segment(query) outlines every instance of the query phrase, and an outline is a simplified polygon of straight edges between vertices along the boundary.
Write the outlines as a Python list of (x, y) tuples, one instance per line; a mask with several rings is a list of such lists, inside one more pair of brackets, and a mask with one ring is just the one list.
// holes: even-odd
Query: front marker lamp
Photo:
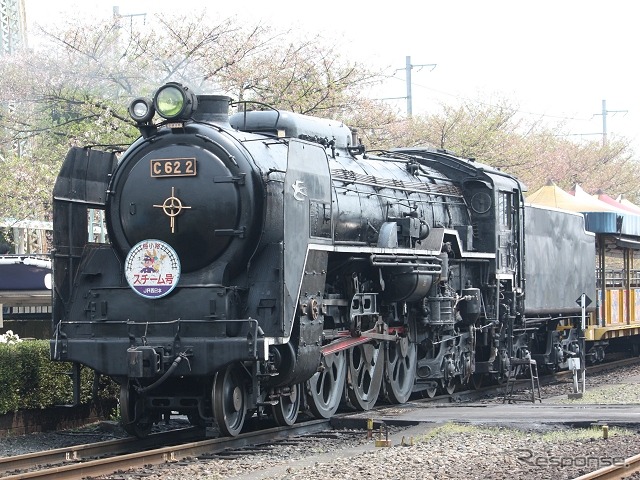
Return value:
[(131, 118), (138, 123), (148, 123), (153, 117), (155, 113), (152, 100), (145, 98), (135, 98), (129, 106), (128, 111)]
[(197, 97), (185, 87), (178, 83), (171, 82), (163, 86), (156, 92), (153, 103), (154, 106), (159, 115), (168, 120), (185, 120), (191, 117), (197, 106)]

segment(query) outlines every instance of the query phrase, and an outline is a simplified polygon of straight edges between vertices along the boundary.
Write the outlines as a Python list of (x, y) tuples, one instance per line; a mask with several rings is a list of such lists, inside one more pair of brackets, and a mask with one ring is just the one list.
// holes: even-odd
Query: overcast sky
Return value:
[[(640, 158), (640, 56), (637, 51), (640, 41), (640, 16), (635, 1), (623, 0), (596, 1), (592, 0), (461, 0), (368, 2), (328, 0), (313, 2), (285, 0), (272, 1), (140, 0), (85, 1), (69, 0), (25, 0), (28, 22), (45, 23), (71, 12), (82, 12), (101, 18), (113, 15), (113, 6), (118, 5), (122, 15), (161, 12), (166, 16), (176, 9), (183, 13), (191, 8), (199, 10), (205, 6), (210, 13), (268, 22), (279, 28), (292, 26), (304, 31), (334, 36), (344, 47), (346, 56), (369, 64), (399, 69), (396, 76), (386, 87), (384, 97), (401, 97), (406, 95), (405, 70), (406, 57), (411, 56), (413, 114), (429, 113), (439, 103), (456, 104), (464, 98), (488, 102), (505, 98), (520, 106), (521, 112), (533, 118), (544, 118), (552, 122), (567, 120), (571, 133), (600, 141), (603, 128), (602, 101), (606, 100), (608, 136), (623, 135), (632, 140)], [(406, 100), (395, 100), (396, 105), (404, 111)], [(436, 68), (428, 67), (418, 68), (422, 64), (436, 64)]]

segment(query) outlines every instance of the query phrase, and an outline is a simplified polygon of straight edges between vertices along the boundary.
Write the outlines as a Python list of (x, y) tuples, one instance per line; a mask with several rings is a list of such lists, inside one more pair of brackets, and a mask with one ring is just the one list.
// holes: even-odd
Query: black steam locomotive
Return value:
[[(585, 232), (583, 216), (525, 206), (522, 186), (515, 178), (486, 165), (427, 148), (403, 148), (390, 151), (367, 151), (343, 123), (276, 110), (242, 111), (229, 116), (229, 97), (196, 95), (178, 83), (161, 86), (152, 99), (138, 98), (128, 108), (142, 135), (121, 156), (92, 149), (71, 149), (54, 187), (54, 286), (52, 359), (87, 365), (121, 384), (120, 404), (123, 424), (132, 435), (144, 436), (162, 416), (178, 411), (196, 425), (213, 419), (225, 435), (238, 435), (249, 415), (270, 416), (283, 426), (294, 423), (301, 408), (328, 419), (340, 406), (367, 411), (378, 401), (402, 403), (417, 391), (429, 396), (486, 379), (503, 380), (512, 358), (532, 356), (549, 368), (561, 367), (578, 343), (572, 324), (581, 312), (575, 301), (583, 292), (594, 297), (594, 236)], [(87, 222), (87, 210), (103, 210), (109, 241), (97, 242)]]

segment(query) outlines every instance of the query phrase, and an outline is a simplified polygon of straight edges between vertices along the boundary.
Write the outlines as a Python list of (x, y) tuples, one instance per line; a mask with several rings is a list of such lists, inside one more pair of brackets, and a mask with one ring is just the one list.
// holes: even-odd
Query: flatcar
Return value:
[[(122, 423), (129, 433), (144, 437), (157, 421), (173, 413), (185, 414), (196, 425), (214, 421), (224, 435), (238, 435), (250, 416), (270, 417), (282, 426), (294, 423), (301, 409), (327, 419), (340, 408), (368, 410), (378, 402), (404, 403), (414, 394), (430, 396), (487, 380), (504, 381), (513, 358), (533, 358), (550, 369), (561, 368), (579, 347), (582, 307), (575, 302), (584, 295), (595, 299), (595, 236), (585, 230), (583, 215), (524, 204), (524, 187), (516, 178), (487, 165), (430, 148), (399, 148), (387, 151), (368, 151), (344, 123), (272, 109), (231, 112), (229, 96), (196, 95), (185, 85), (169, 83), (159, 88), (152, 99), (138, 98), (128, 108), (142, 135), (121, 155), (90, 148), (71, 148), (54, 186), (52, 359), (85, 365), (119, 382)], [(88, 211), (103, 211), (108, 234), (101, 242), (87, 236)]]

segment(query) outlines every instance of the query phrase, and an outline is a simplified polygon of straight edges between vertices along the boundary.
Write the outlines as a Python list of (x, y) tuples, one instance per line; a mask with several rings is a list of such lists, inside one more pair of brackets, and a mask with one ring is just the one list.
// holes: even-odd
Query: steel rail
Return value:
[(625, 478), (628, 478), (629, 475), (640, 471), (640, 454), (627, 458), (624, 462), (624, 464), (617, 464), (605, 467), (573, 479), (576, 480), (617, 480)]
[[(133, 468), (152, 463), (156, 464), (174, 461), (199, 454), (216, 452), (229, 448), (236, 448), (297, 435), (301, 432), (307, 433), (332, 429), (328, 420), (316, 420), (295, 425), (293, 429), (281, 427), (244, 434), (237, 437), (212, 439), (173, 447), (166, 447), (168, 441), (180, 442), (194, 438), (202, 429), (193, 427), (151, 435), (145, 439), (139, 439), (132, 437), (91, 444), (73, 446), (41, 452), (37, 452), (11, 457), (0, 458), (0, 480), (8, 480), (34, 478), (47, 478), (54, 475), (61, 479), (68, 479), (109, 474), (119, 469)], [(506, 386), (498, 385), (453, 394), (413, 400), (415, 403), (473, 401), (475, 396), (484, 397), (489, 393), (499, 394)], [(591, 366), (587, 369), (593, 372), (640, 363), (640, 358), (634, 358)], [(63, 464), (63, 466), (34, 472), (22, 472), (7, 477), (6, 473), (42, 465)], [(571, 372), (559, 372), (551, 376), (541, 376), (541, 384), (555, 381)], [(107, 459), (86, 461), (86, 459), (107, 454), (120, 456), (118, 461)], [(161, 448), (140, 453), (140, 450), (152, 448), (162, 444)], [(529, 379), (520, 380), (525, 387), (531, 383)], [(170, 438), (179, 432), (180, 438)], [(333, 418), (340, 418), (340, 413)]]
[(190, 427), (150, 435), (142, 440), (135, 437), (130, 437), (72, 446), (0, 458), (0, 479), (7, 472), (24, 469), (32, 468), (37, 465), (49, 465), (75, 461), (82, 461), (86, 459), (109, 454), (117, 454), (130, 453), (146, 449), (189, 441), (204, 437), (204, 428)]
[(88, 477), (93, 477), (112, 474), (118, 471), (144, 467), (146, 465), (154, 465), (175, 462), (188, 457), (194, 457), (204, 453), (211, 454), (231, 448), (237, 448), (284, 439), (299, 435), (324, 431), (332, 429), (330, 421), (326, 419), (305, 422), (288, 427), (279, 427), (242, 434), (236, 437), (224, 437), (159, 448), (83, 462), (76, 461), (65, 465), (45, 467), (39, 470), (25, 472), (7, 476), (2, 476), (2, 480), (44, 479), (69, 480), (78, 480)]
[[(469, 402), (489, 396), (499, 396), (503, 395), (506, 388), (506, 381), (502, 384), (482, 386), (476, 389), (469, 389), (457, 391), (452, 394), (437, 395), (432, 398), (423, 398), (410, 401), (417, 403), (450, 403)], [(596, 373), (609, 370), (614, 370), (619, 367), (634, 365), (640, 365), (640, 357), (634, 357), (620, 360), (612, 361), (605, 363), (587, 366), (587, 376), (590, 373)], [(541, 387), (558, 383), (571, 377), (572, 371), (561, 371), (553, 374), (544, 375), (540, 374), (539, 379)], [(514, 389), (518, 389), (523, 388), (527, 389), (531, 387), (531, 378), (522, 378), (515, 381)], [(524, 404), (528, 401), (522, 401)]]

